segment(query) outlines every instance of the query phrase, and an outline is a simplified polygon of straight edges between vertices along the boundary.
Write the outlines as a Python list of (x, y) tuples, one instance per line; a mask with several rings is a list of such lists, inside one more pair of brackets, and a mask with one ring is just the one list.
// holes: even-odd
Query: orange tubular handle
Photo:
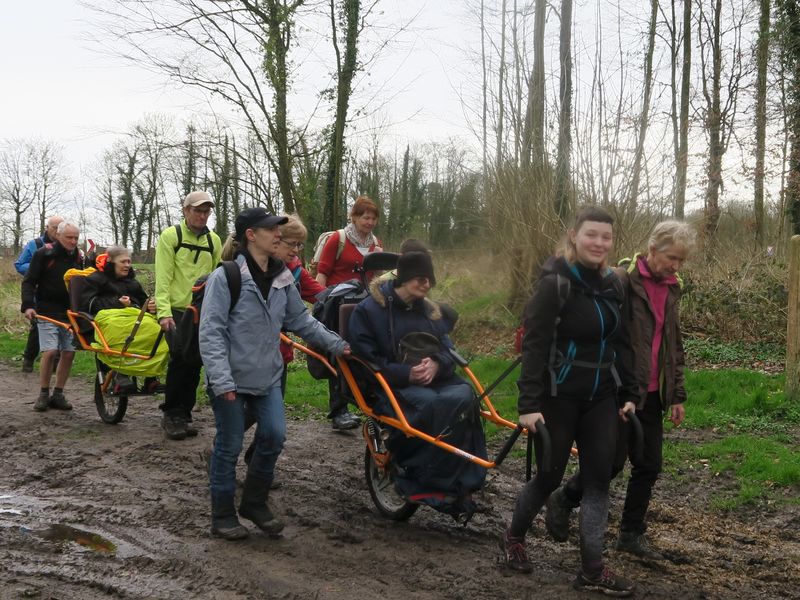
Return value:
[(77, 320), (81, 315), (72, 311), (67, 311), (69, 322), (67, 323), (37, 314), (35, 317), (38, 320), (46, 321), (71, 331), (79, 341), (83, 350), (108, 355), (125, 357), (146, 360), (152, 358), (152, 356), (120, 351), (110, 347), (107, 342), (101, 331), (94, 321), (90, 321), (93, 327), (99, 342), (103, 345), (102, 349), (91, 346), (86, 339), (80, 332)]
[(308, 355), (313, 357), (320, 361), (330, 371), (333, 376), (338, 376), (338, 373), (325, 357), (303, 345), (294, 341), (283, 333), (280, 333), (280, 340), (301, 351)]

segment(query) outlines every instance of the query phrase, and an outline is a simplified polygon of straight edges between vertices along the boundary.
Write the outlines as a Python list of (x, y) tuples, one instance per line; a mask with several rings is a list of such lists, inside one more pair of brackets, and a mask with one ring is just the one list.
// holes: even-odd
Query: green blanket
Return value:
[[(155, 353), (151, 359), (146, 360), (101, 353), (97, 353), (97, 358), (119, 373), (133, 376), (158, 377), (165, 373), (169, 356), (169, 348), (163, 336)], [(109, 347), (115, 350), (122, 350), (126, 340), (133, 328), (140, 312), (139, 309), (130, 307), (119, 309), (106, 309), (97, 313), (95, 320)], [(142, 322), (126, 352), (144, 355), (149, 355), (161, 330), (160, 326), (154, 315), (145, 313)], [(104, 346), (98, 341), (93, 341), (92, 347), (102, 350)]]

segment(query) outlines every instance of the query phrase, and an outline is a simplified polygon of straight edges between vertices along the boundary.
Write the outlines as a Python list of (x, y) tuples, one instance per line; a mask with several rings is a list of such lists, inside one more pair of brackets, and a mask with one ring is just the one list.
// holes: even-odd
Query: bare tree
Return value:
[(555, 210), (560, 219), (565, 220), (571, 206), (571, 141), (572, 113), (572, 40), (571, 36), (572, 26), (572, 0), (562, 0), (561, 7), (560, 52), (560, 89), (559, 124), (558, 144), (555, 181)]
[(627, 200), (627, 208), (632, 215), (636, 213), (640, 182), (642, 162), (649, 118), (652, 84), (653, 56), (655, 44), (656, 27), (658, 12), (658, 0), (651, 0), (651, 8), (644, 68), (643, 95), (643, 102), (638, 125), (638, 134), (632, 170), (632, 177)]
[(523, 164), (528, 165), (541, 166), (545, 163), (544, 120), (545, 93), (544, 48), (544, 40), (546, 16), (546, 0), (535, 0), (534, 11), (534, 22), (533, 49), (534, 57), (532, 70), (529, 80), (528, 99), (525, 119), (523, 151)]
[(18, 139), (6, 141), (0, 153), (0, 204), (5, 215), (11, 214), (10, 223), (3, 219), (3, 229), (10, 231), (14, 252), (17, 253), (21, 250), (24, 230), (23, 223), (23, 218), (28, 212), (36, 198), (36, 181), (33, 175), (34, 160), (33, 155), (34, 149), (30, 142)]
[(757, 67), (755, 123), (756, 145), (756, 160), (754, 176), (754, 191), (755, 239), (757, 247), (762, 247), (764, 242), (765, 215), (764, 210), (764, 187), (765, 165), (766, 135), (766, 105), (767, 71), (769, 53), (770, 21), (770, 0), (760, 0), (760, 8), (759, 29), (756, 54)]
[(683, 17), (683, 60), (681, 76), (681, 86), (679, 124), (679, 141), (676, 156), (676, 180), (675, 203), (675, 216), (680, 219), (684, 219), (684, 212), (688, 165), (688, 138), (690, 94), (692, 40), (691, 34), (692, 0), (683, 0), (684, 4)]

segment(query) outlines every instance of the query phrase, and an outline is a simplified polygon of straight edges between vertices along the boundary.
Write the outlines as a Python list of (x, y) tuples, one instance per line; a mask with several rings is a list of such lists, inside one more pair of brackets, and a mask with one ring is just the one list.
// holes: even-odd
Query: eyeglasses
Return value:
[(289, 247), (297, 251), (302, 251), (305, 247), (304, 243), (300, 242), (291, 242), (281, 239), (280, 241), (285, 244)]
[(191, 211), (195, 213), (195, 214), (207, 216), (211, 213), (212, 209), (210, 208), (191, 207)]

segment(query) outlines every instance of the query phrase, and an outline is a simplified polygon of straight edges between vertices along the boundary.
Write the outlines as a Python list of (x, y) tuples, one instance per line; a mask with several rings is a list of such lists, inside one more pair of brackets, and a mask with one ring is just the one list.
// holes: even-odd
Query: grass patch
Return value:
[(785, 380), (783, 375), (768, 375), (746, 370), (702, 370), (686, 372), (686, 386), (688, 397), (686, 405), (686, 426), (696, 428), (722, 428), (733, 431), (751, 432), (785, 433), (792, 427), (800, 423), (800, 406), (788, 401), (783, 391)]
[(764, 503), (800, 505), (800, 453), (790, 439), (780, 436), (761, 437), (748, 434), (737, 434), (700, 445), (686, 441), (672, 442), (669, 438), (665, 438), (664, 451), (665, 471), (672, 482), (679, 485), (688, 479), (687, 473), (693, 471), (706, 471), (709, 477), (731, 477), (732, 485), (712, 494), (709, 499), (710, 507), (719, 510), (727, 510)]
[(755, 361), (759, 361), (775, 363), (783, 361), (785, 357), (785, 344), (765, 342), (759, 343), (733, 342), (722, 342), (706, 339), (684, 339), (684, 348), (687, 355), (694, 361), (716, 364), (731, 363), (738, 363), (749, 364)]

